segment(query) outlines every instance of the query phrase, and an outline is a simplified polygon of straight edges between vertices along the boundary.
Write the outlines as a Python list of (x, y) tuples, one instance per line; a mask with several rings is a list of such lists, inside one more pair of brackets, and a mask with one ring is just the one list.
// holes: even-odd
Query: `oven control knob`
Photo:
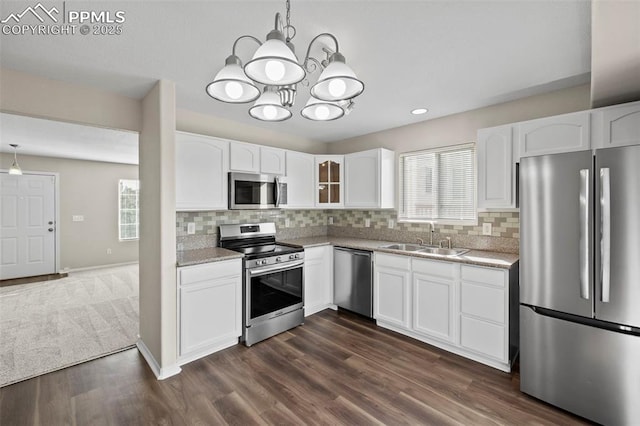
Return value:
[(298, 259), (300, 258), (300, 254), (295, 254), (295, 258)]
[(282, 262), (282, 258), (281, 257), (277, 257), (275, 260), (276, 263), (278, 263)]
[(265, 265), (267, 263), (266, 259), (262, 260), (258, 260), (257, 263), (260, 264)]
[(291, 260), (295, 259), (295, 257), (293, 254), (289, 256), (290, 261)]

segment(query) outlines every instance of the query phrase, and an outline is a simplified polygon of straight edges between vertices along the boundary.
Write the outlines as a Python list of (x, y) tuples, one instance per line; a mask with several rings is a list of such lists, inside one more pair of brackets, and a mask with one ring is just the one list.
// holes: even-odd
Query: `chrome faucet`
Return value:
[(433, 237), (435, 230), (435, 223), (431, 221), (430, 222), (426, 222), (430, 225), (430, 232), (429, 237), (430, 235), (429, 241), (429, 245), (432, 246), (433, 246)]

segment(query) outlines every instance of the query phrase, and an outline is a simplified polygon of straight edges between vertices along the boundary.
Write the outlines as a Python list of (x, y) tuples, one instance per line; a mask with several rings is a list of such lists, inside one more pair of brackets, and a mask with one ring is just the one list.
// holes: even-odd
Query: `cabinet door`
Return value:
[(316, 181), (317, 185), (316, 196), (316, 207), (343, 207), (344, 173), (343, 164), (344, 160), (344, 156), (316, 156)]
[(180, 356), (200, 351), (237, 339), (241, 334), (242, 291), (241, 264), (237, 259), (227, 262), (183, 268), (180, 272)]
[(227, 190), (229, 147), (228, 141), (202, 136), (184, 133), (176, 133), (176, 207), (178, 211), (199, 210), (226, 210), (228, 207)]
[(260, 147), (256, 145), (238, 142), (230, 142), (230, 170), (235, 171), (240, 171), (252, 173), (260, 173)]
[(281, 149), (265, 147), (260, 147), (260, 169), (261, 173), (270, 174), (285, 175), (286, 173), (285, 151)]
[(314, 173), (315, 163), (315, 159), (314, 155), (290, 151), (286, 151), (287, 173), (287, 208), (313, 208), (315, 205), (315, 196), (316, 187)]
[(410, 274), (409, 270), (404, 270), (384, 267), (376, 265), (375, 269), (374, 290), (374, 319), (406, 329), (410, 328)]
[(374, 208), (379, 207), (380, 201), (380, 150), (370, 150), (366, 151), (345, 155), (344, 159), (345, 179), (345, 207), (361, 208), (365, 207)]
[(304, 282), (304, 294), (305, 316), (308, 316), (326, 308), (332, 304), (333, 298), (332, 294), (333, 288), (333, 276), (332, 257), (333, 247), (329, 245), (325, 246), (305, 249)]
[(512, 133), (512, 125), (478, 130), (477, 156), (478, 162), (478, 208), (484, 208), (515, 208), (515, 188)]
[(636, 145), (640, 144), (640, 102), (625, 104), (612, 107), (603, 108), (593, 113), (594, 118), (601, 128), (595, 146), (598, 148), (604, 148), (621, 146)]
[(520, 157), (534, 156), (558, 153), (586, 150), (590, 149), (590, 111), (583, 111), (576, 113), (568, 114), (520, 123), (519, 128), (519, 147)]
[(455, 343), (456, 339), (456, 306), (455, 302), (456, 296), (455, 281), (451, 280), (444, 280), (441, 278), (413, 272), (413, 327), (414, 331), (428, 336), (437, 338), (449, 342)]

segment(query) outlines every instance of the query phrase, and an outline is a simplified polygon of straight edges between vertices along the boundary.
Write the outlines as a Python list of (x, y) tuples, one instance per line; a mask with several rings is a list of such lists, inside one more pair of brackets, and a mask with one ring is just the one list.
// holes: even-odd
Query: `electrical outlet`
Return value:
[(75, 222), (80, 222), (84, 221), (84, 216), (82, 215), (73, 215), (72, 217), (72, 221)]
[(106, 250), (106, 254), (109, 255), (113, 254), (112, 253), (112, 249), (111, 248), (107, 248)]
[(290, 227), (290, 220), (289, 218), (285, 218), (285, 227), (288, 228)]
[(491, 236), (492, 234), (492, 224), (488, 222), (482, 224), (482, 234), (484, 235)]
[(329, 218), (328, 216), (328, 223), (329, 225), (333, 225), (334, 223), (334, 219), (331, 215)]
[(194, 222), (189, 222), (187, 228), (187, 234), (191, 235), (194, 234), (195, 234), (196, 227)]
[(394, 219), (388, 219), (388, 227), (389, 229), (393, 229), (395, 227), (395, 223)]
[(371, 219), (367, 218), (365, 220), (365, 227), (370, 227), (370, 220)]

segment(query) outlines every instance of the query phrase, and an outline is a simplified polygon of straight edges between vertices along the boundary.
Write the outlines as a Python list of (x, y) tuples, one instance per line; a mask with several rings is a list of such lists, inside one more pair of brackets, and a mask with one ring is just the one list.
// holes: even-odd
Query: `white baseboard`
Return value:
[(220, 341), (216, 342), (215, 344), (184, 355), (180, 356), (178, 360), (178, 365), (182, 366), (183, 365), (198, 359), (205, 357), (214, 353), (236, 345), (240, 342), (238, 336), (234, 336), (234, 337)]
[(140, 263), (137, 260), (132, 262), (127, 262), (110, 264), (102, 265), (87, 267), (68, 269), (66, 268), (61, 270), (59, 273), (66, 273), (81, 272), (95, 270), (110, 268), (125, 266), (131, 265)]
[(137, 339), (136, 346), (147, 362), (147, 363), (158, 380), (163, 380), (172, 376), (179, 374), (181, 371), (180, 365), (176, 364), (166, 367), (160, 367), (155, 358), (151, 352), (144, 343), (141, 339)]

